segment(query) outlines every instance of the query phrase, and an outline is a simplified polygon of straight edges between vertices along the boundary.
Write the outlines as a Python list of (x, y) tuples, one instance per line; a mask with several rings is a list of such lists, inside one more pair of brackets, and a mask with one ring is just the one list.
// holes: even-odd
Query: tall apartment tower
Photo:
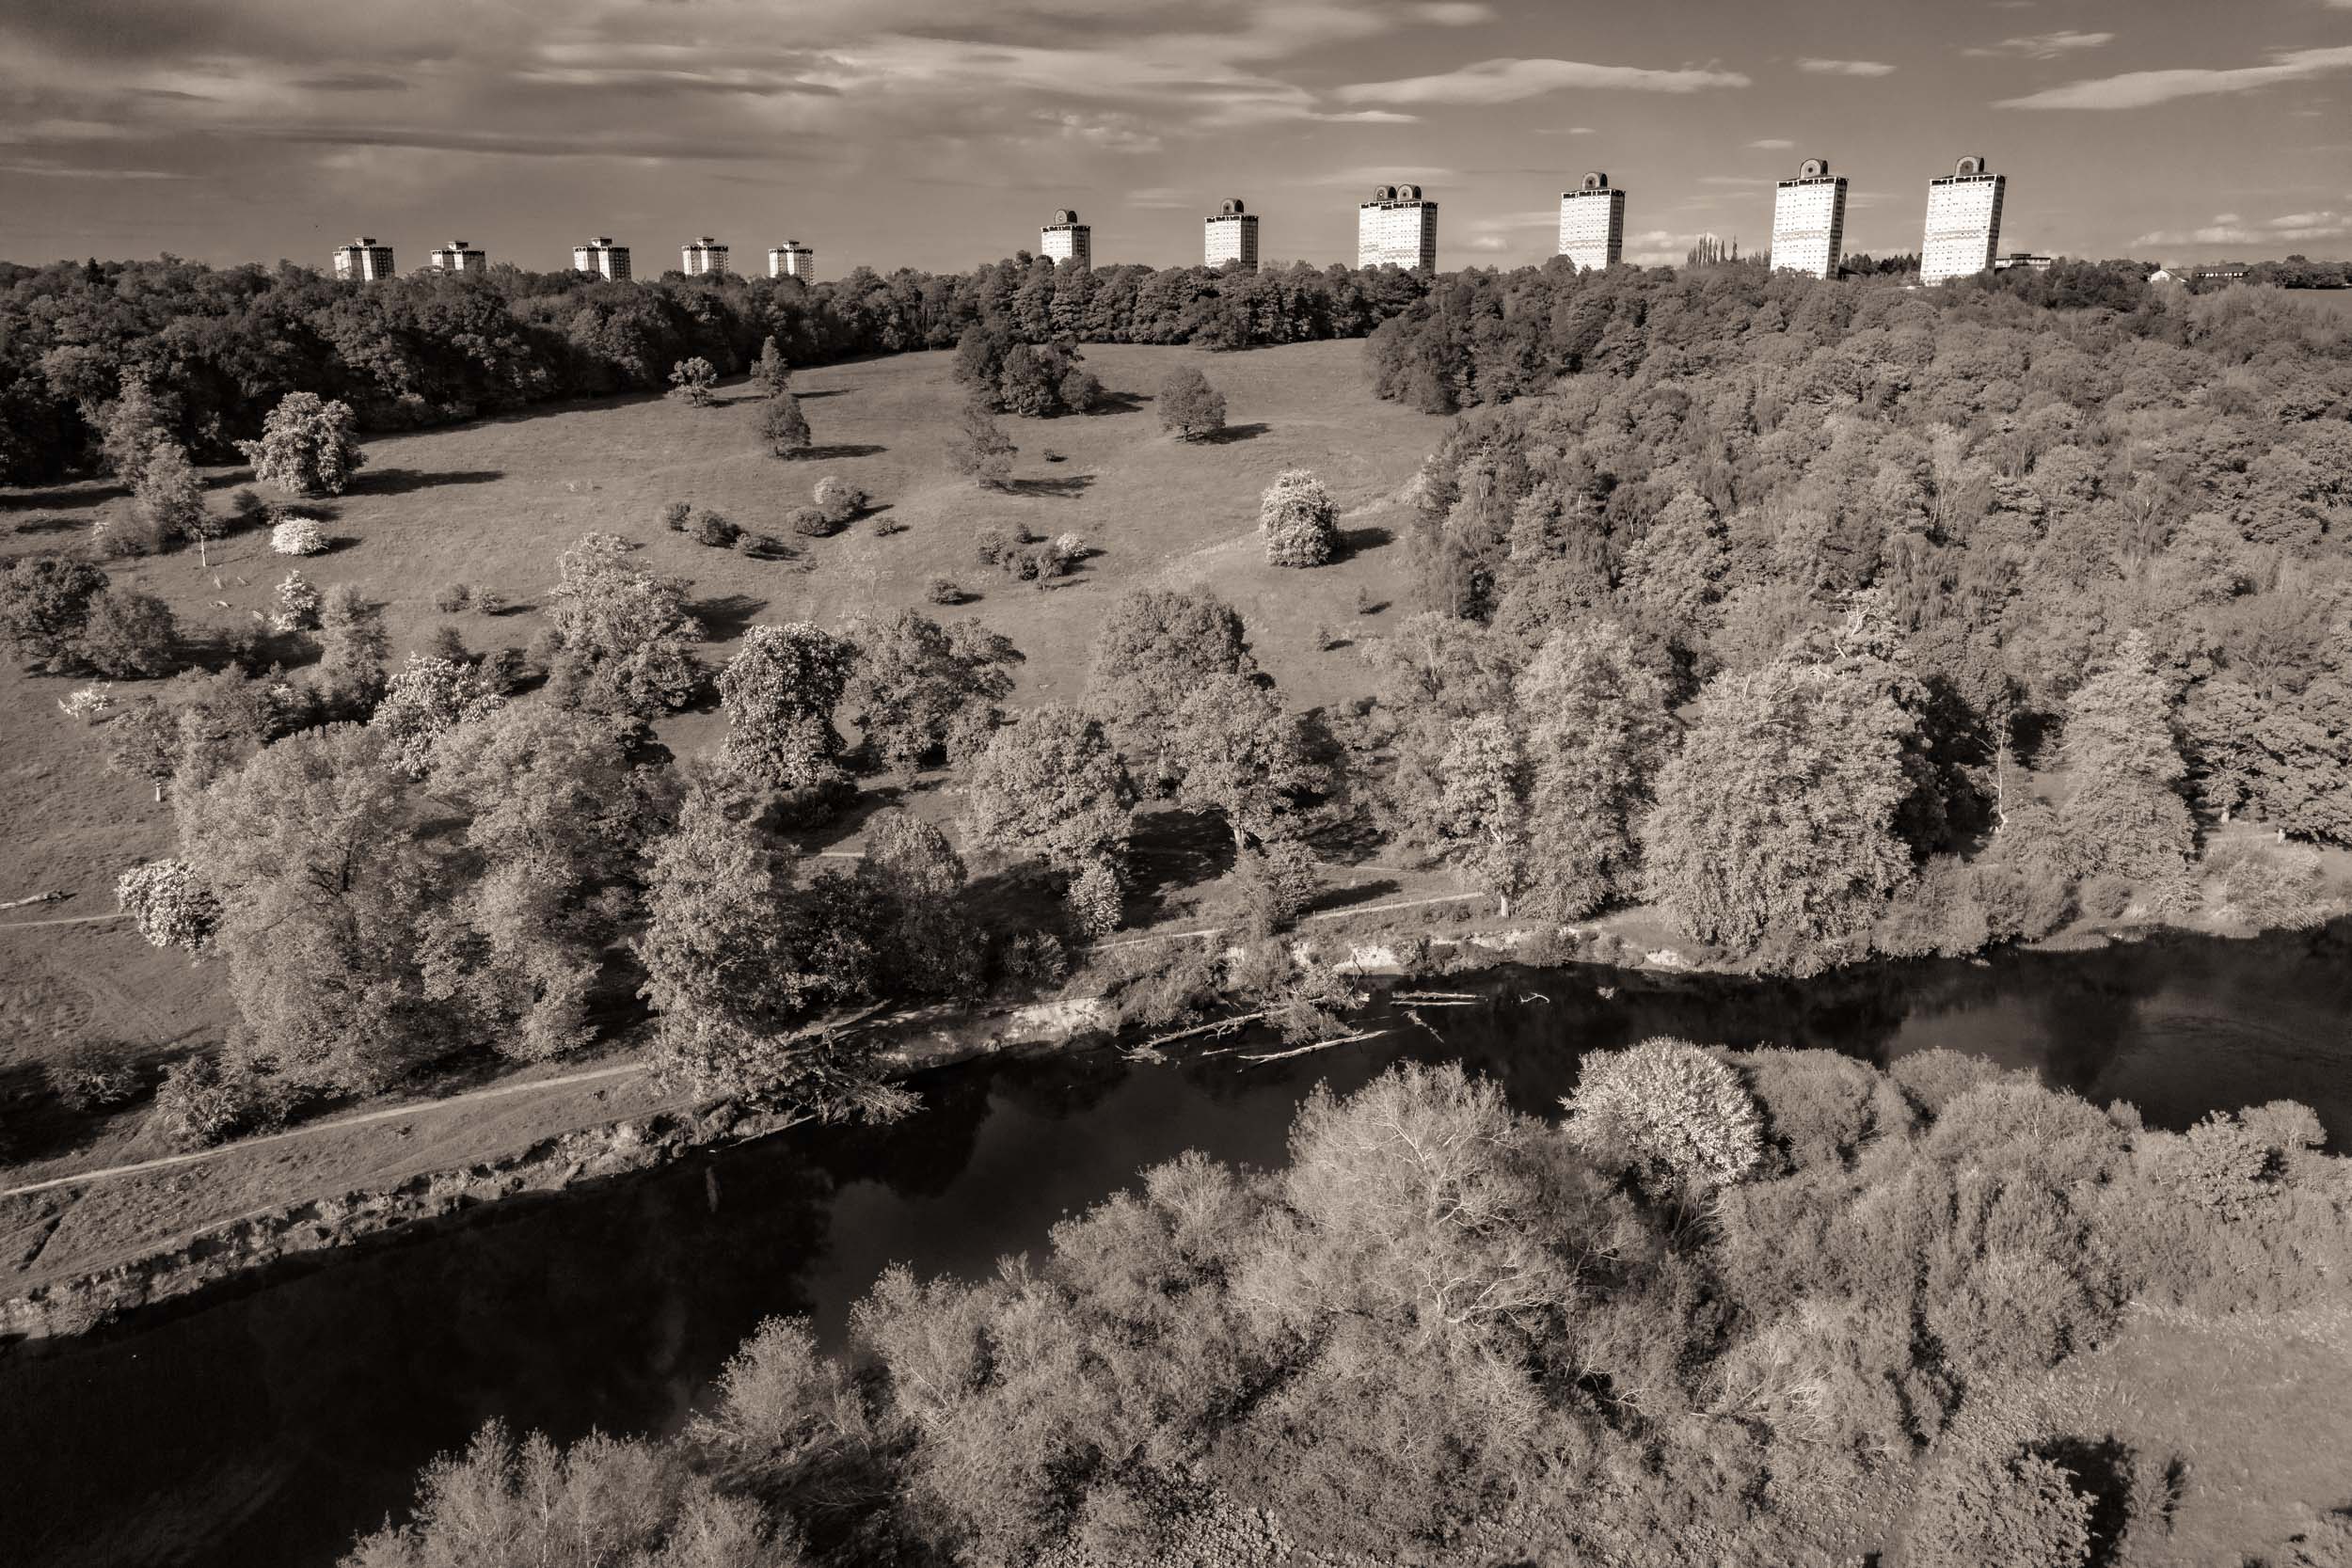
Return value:
[(1418, 184), (1375, 185), (1370, 199), (1359, 204), (1358, 267), (1368, 268), (1388, 265), (1435, 272), (1437, 255), (1438, 202), (1424, 198)]
[(1981, 156), (1961, 157), (1952, 175), (1931, 180), (1920, 256), (1920, 281), (1924, 286), (1975, 275), (1995, 264), (2007, 176), (1990, 173)]
[(1580, 269), (1604, 269), (1622, 261), (1626, 192), (1611, 186), (1605, 171), (1585, 172), (1578, 188), (1561, 193), (1558, 254), (1571, 259)]
[(449, 273), (479, 273), (487, 271), (486, 252), (469, 246), (463, 239), (450, 241), (445, 246), (430, 253), (429, 261), (433, 270)]
[(390, 246), (379, 245), (373, 237), (363, 235), (337, 248), (332, 257), (334, 276), (340, 280), (379, 281), (394, 277), (394, 252)]
[(789, 239), (783, 245), (771, 248), (767, 255), (770, 277), (790, 277), (807, 280), (813, 280), (815, 269), (814, 250)]
[(723, 276), (728, 270), (729, 246), (708, 235), (702, 235), (681, 246), (681, 270), (688, 276)]
[(1259, 264), (1259, 216), (1246, 212), (1242, 199), (1231, 197), (1223, 201), (1219, 212), (1204, 219), (1204, 266), (1215, 269), (1230, 261), (1238, 261), (1246, 269), (1255, 271)]
[(1798, 271), (1823, 277), (1836, 277), (1842, 258), (1843, 232), (1848, 189), (1846, 177), (1831, 175), (1826, 159), (1806, 159), (1796, 177), (1777, 182), (1771, 262), (1774, 270)]
[(1056, 210), (1051, 221), (1041, 229), (1041, 254), (1057, 262), (1070, 261), (1081, 268), (1091, 268), (1090, 226), (1080, 222), (1075, 209)]
[(628, 246), (615, 245), (610, 236), (597, 236), (589, 242), (575, 246), (572, 253), (574, 271), (595, 273), (608, 280), (628, 280), (631, 277), (630, 252)]

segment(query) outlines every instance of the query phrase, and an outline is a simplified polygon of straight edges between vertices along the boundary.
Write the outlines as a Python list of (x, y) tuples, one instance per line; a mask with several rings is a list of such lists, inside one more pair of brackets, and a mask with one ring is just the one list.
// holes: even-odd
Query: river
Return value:
[(0, 1359), (0, 1557), (11, 1564), (324, 1565), (405, 1501), (416, 1467), (491, 1418), (560, 1436), (674, 1430), (729, 1352), (767, 1313), (806, 1312), (827, 1342), (839, 1343), (850, 1305), (893, 1259), (926, 1273), (983, 1274), (1000, 1253), (1041, 1246), (1052, 1226), (1186, 1148), (1261, 1167), (1280, 1162), (1292, 1111), (1318, 1081), (1349, 1090), (1400, 1058), (1454, 1059), (1502, 1079), (1523, 1110), (1546, 1112), (1572, 1086), (1580, 1053), (1667, 1033), (1705, 1041), (1830, 1047), (1880, 1063), (1940, 1044), (2032, 1069), (2097, 1101), (2131, 1100), (2153, 1124), (2184, 1128), (2207, 1110), (2291, 1097), (2316, 1108), (2338, 1148), (2352, 1138), (2352, 922), (2234, 943), (2174, 935), (2096, 952), (1888, 966), (1797, 984), (1567, 971), (1501, 971), (1449, 984), (1482, 995), (1476, 1006), (1422, 1009), (1424, 1027), (1380, 1002), (1365, 1017), (1381, 1037), (1270, 1065), (1195, 1055), (1165, 1067), (1133, 1066), (1112, 1051), (964, 1066), (920, 1080), (927, 1109), (894, 1129), (799, 1132), (560, 1197), (519, 1202), (451, 1227), (274, 1271), (63, 1344), (20, 1347)]

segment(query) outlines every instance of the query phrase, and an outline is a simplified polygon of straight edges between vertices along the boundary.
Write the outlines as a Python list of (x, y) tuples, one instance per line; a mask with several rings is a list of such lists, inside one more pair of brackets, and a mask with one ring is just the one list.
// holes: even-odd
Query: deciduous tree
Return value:
[(719, 689), (729, 725), (724, 755), (768, 787), (800, 790), (836, 777), (843, 741), (832, 720), (859, 657), (856, 645), (803, 621), (780, 626), (755, 626), (746, 632), (741, 647), (719, 676)]
[(347, 403), (324, 401), (312, 392), (289, 392), (269, 415), (260, 440), (237, 444), (254, 468), (256, 480), (301, 496), (341, 495), (365, 460), (354, 437), (355, 417)]

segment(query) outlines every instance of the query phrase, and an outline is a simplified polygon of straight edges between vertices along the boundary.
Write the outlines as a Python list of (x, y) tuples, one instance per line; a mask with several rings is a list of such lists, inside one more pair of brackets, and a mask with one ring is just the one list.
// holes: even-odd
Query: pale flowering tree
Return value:
[(253, 465), (257, 481), (274, 483), (294, 495), (342, 495), (365, 459), (353, 436), (357, 418), (347, 403), (323, 400), (310, 392), (292, 392), (282, 399), (267, 419), (260, 440), (239, 443), (240, 450)]
[(1291, 469), (1280, 473), (1262, 496), (1261, 528), (1268, 562), (1278, 566), (1312, 567), (1329, 562), (1337, 546), (1337, 506), (1321, 481), (1309, 469)]
[(1568, 1139), (1604, 1166), (1632, 1166), (1641, 1175), (1705, 1188), (1736, 1182), (1755, 1169), (1762, 1155), (1760, 1118), (1755, 1101), (1734, 1070), (1698, 1045), (1661, 1036), (1624, 1050), (1589, 1053), (1581, 1063), (1576, 1093), (1563, 1101)]
[(388, 736), (387, 760), (415, 779), (423, 779), (429, 770), (435, 743), (458, 724), (491, 715), (505, 705), (506, 699), (471, 663), (413, 654), (403, 670), (391, 675), (369, 722)]
[(274, 526), (271, 534), (271, 548), (277, 553), (302, 556), (315, 555), (324, 552), (327, 546), (326, 537), (318, 521), (310, 517), (296, 516), (287, 518)]
[(131, 917), (140, 933), (151, 945), (200, 951), (210, 946), (221, 916), (220, 902), (185, 860), (165, 859), (131, 867), (121, 874), (117, 888), (119, 906)]

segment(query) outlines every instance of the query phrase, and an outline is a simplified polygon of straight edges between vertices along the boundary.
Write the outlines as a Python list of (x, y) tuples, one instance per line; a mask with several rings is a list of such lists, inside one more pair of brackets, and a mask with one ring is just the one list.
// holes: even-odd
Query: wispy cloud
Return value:
[(1452, 26), (1467, 26), (1493, 20), (1497, 14), (1491, 6), (1473, 0), (1432, 0), (1411, 7), (1409, 12), (1413, 19), (1432, 25)]
[(2010, 56), (2048, 59), (2105, 46), (2116, 38), (2115, 33), (2063, 30), (2043, 34), (2010, 38), (1990, 46), (1972, 47), (1962, 51), (1965, 55), (1981, 57)]
[(2084, 80), (1995, 103), (1994, 107), (2036, 110), (2069, 109), (2109, 111), (2147, 107), (2187, 98), (2250, 91), (2278, 84), (2309, 80), (2352, 69), (2352, 45), (2274, 52), (2266, 65), (2224, 69), (2180, 69), (2130, 72), (2105, 78)]
[(1448, 72), (1391, 81), (1351, 84), (1339, 87), (1333, 95), (1343, 102), (1359, 103), (1371, 101), (1411, 103), (1488, 103), (1518, 101), (1563, 90), (1626, 90), (1681, 94), (1750, 86), (1750, 78), (1738, 72), (1692, 68), (1667, 70), (1594, 64), (1552, 58), (1496, 58), (1470, 64)]
[(1544, 135), (1585, 136), (1597, 134), (1595, 127), (1577, 126), (1548, 128), (1539, 128), (1534, 134)]
[(1798, 68), (1804, 72), (1859, 77), (1881, 77), (1893, 73), (1897, 68), (1891, 64), (1878, 61), (1836, 59), (1807, 56), (1797, 60)]
[(70, 166), (43, 161), (27, 160), (0, 162), (0, 173), (40, 178), (62, 178), (82, 181), (173, 182), (189, 180), (196, 177), (183, 172), (133, 168)]
[(2284, 214), (2251, 224), (2235, 213), (2217, 214), (2209, 225), (2183, 230), (2155, 230), (2135, 237), (2133, 246), (2239, 245), (2250, 246), (2352, 236), (2352, 216), (2329, 209)]
[(1782, 150), (1790, 150), (1795, 145), (1793, 141), (1786, 138), (1766, 138), (1751, 141), (1748, 145), (1753, 149)]

